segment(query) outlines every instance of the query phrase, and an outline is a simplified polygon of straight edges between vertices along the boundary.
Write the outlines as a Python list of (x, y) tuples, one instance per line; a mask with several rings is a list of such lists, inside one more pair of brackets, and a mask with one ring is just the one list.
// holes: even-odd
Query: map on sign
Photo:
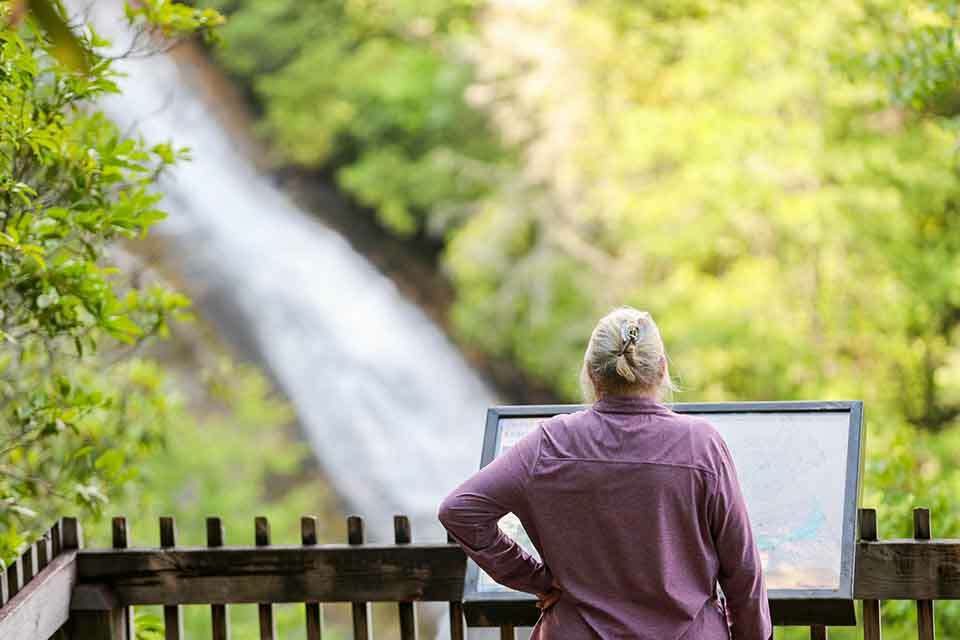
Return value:
[[(859, 473), (859, 429), (849, 410), (721, 411), (698, 412), (692, 407), (686, 413), (703, 415), (721, 432), (733, 456), (760, 552), (768, 590), (840, 590), (844, 585), (844, 543), (852, 540), (850, 494), (855, 505), (858, 479), (847, 476)], [(501, 455), (545, 418), (502, 415), (498, 417), (494, 456)], [(515, 515), (509, 514), (500, 521), (501, 528), (534, 556), (540, 558)], [(511, 592), (480, 571), (476, 584), (477, 592)], [(850, 442), (857, 443), (858, 451), (850, 451)]]
[(708, 416), (724, 437), (733, 456), (763, 564), (768, 589), (839, 589), (840, 579), (848, 445), (850, 419), (847, 413), (735, 414), (719, 414)]

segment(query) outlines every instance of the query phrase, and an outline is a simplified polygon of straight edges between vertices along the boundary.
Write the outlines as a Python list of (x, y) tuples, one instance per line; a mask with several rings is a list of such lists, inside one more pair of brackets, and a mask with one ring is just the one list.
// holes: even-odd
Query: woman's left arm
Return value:
[(518, 543), (503, 533), (497, 523), (506, 513), (521, 511), (527, 500), (524, 490), (538, 454), (542, 427), (538, 427), (512, 447), (462, 484), (442, 501), (438, 514), (440, 521), (478, 566), (497, 582), (513, 589), (543, 596), (551, 591), (553, 578), (547, 567), (521, 548)]

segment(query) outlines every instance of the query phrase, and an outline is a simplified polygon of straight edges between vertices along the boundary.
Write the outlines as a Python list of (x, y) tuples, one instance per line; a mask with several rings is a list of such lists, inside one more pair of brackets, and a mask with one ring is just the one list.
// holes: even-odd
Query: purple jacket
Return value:
[[(772, 634), (768, 601), (758, 553), (730, 452), (718, 431), (704, 418), (677, 414), (654, 400), (637, 397), (608, 397), (597, 402), (588, 410), (550, 418), (451, 493), (440, 506), (439, 518), (472, 559), (495, 580), (513, 589), (540, 594), (555, 585), (564, 592), (558, 603), (542, 614), (532, 637), (544, 640), (627, 640), (768, 640)], [(498, 520), (510, 511), (518, 517), (544, 562), (533, 558), (498, 528)], [(727, 608), (715, 597), (717, 581), (725, 594)]]

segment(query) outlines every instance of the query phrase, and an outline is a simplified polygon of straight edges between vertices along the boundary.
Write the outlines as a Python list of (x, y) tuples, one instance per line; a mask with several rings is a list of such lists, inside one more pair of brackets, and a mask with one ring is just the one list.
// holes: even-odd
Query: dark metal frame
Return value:
[[(775, 402), (680, 403), (669, 405), (676, 413), (712, 414), (720, 413), (844, 412), (850, 415), (844, 495), (843, 531), (841, 545), (841, 569), (838, 589), (775, 589), (768, 592), (773, 623), (777, 625), (856, 625), (853, 597), (855, 545), (857, 538), (857, 512), (862, 492), (863, 450), (865, 440), (863, 426), (863, 403), (859, 401), (790, 401)], [(535, 596), (515, 591), (495, 592), (478, 591), (479, 568), (472, 560), (468, 560), (464, 586), (464, 612), (469, 626), (533, 626), (539, 617)], [(501, 406), (488, 408), (480, 468), (492, 462), (499, 443), (499, 423), (501, 418), (545, 418), (586, 409), (584, 405), (560, 404), (556, 405), (533, 405)]]

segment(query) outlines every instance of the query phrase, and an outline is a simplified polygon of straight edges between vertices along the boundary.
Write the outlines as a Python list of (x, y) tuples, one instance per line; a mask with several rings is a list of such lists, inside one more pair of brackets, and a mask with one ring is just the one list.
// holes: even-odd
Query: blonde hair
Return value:
[(651, 315), (647, 312), (625, 306), (613, 310), (598, 322), (592, 333), (584, 355), (584, 360), (580, 375), (581, 390), (586, 401), (592, 402), (603, 396), (630, 395), (651, 392), (662, 398), (676, 390), (669, 374), (665, 349), (659, 330)]

